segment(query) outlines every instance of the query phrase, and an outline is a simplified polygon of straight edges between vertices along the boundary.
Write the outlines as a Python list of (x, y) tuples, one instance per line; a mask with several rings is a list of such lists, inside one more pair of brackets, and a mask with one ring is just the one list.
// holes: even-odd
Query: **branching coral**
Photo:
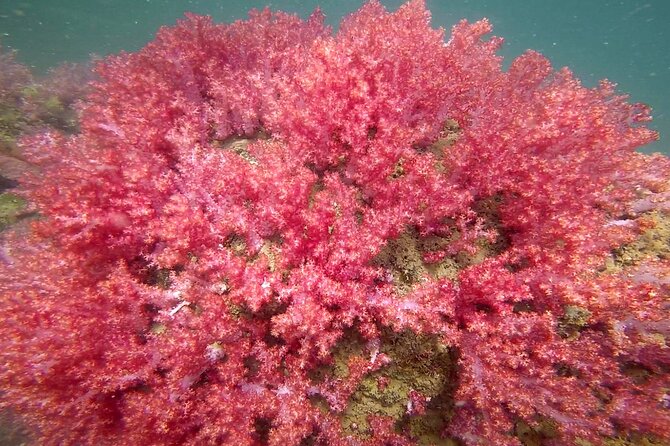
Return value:
[[(27, 241), (7, 235), (1, 269), (0, 379), (3, 401), (26, 419), (44, 444), (264, 444), (397, 445), (419, 443), (411, 419), (435, 415), (433, 438), (450, 436), (468, 444), (519, 445), (519, 424), (539, 431), (548, 424), (555, 426), (546, 443), (601, 442), (603, 436), (634, 431), (669, 439), (667, 285), (663, 280), (636, 280), (624, 270), (605, 270), (612, 250), (636, 238), (640, 200), (667, 196), (669, 171), (667, 159), (636, 154), (634, 149), (656, 138), (644, 125), (649, 111), (618, 96), (608, 81), (593, 89), (583, 87), (566, 68), (555, 72), (543, 56), (529, 51), (502, 71), (498, 37), (486, 40), (489, 22), (459, 23), (446, 43), (442, 31), (429, 28), (430, 17), (422, 1), (412, 0), (391, 14), (374, 0), (346, 19), (333, 36), (317, 11), (307, 20), (267, 10), (252, 12), (249, 19), (224, 26), (191, 14), (140, 51), (108, 58), (97, 66), (100, 77), (82, 110), (81, 133), (72, 137), (48, 131), (22, 140), (23, 153), (42, 170), (23, 181), (23, 191), (43, 215)], [(403, 333), (429, 340), (411, 357), (438, 369), (440, 386), (394, 386), (389, 371), (408, 369), (392, 362), (402, 358), (389, 342)], [(370, 413), (365, 426), (351, 426), (348, 405), (373, 380), (383, 389), (403, 389), (403, 409)], [(362, 346), (338, 363), (337, 352), (353, 332)], [(643, 379), (626, 372), (633, 366), (645, 370)], [(446, 352), (437, 361), (426, 344)], [(656, 262), (654, 271), (667, 271), (667, 263)], [(323, 372), (339, 364), (345, 372)]]

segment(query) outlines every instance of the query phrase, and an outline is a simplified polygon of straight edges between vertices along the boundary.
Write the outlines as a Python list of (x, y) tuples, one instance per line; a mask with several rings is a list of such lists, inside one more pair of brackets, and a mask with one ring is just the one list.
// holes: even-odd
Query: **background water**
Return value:
[[(653, 107), (655, 120), (652, 127), (661, 132), (661, 139), (644, 150), (670, 152), (670, 0), (546, 0), (538, 1), (516, 0), (426, 0), (433, 15), (433, 25), (449, 28), (461, 18), (473, 20), (488, 16), (494, 26), (494, 34), (504, 37), (506, 42), (502, 52), (507, 62), (529, 48), (540, 51), (551, 59), (555, 67), (569, 66), (587, 86), (594, 86), (599, 79), (607, 78), (619, 84), (619, 91), (630, 94), (632, 101), (647, 103)], [(173, 0), (0, 0), (0, 44), (19, 50), (19, 60), (41, 72), (61, 61), (85, 61), (91, 53), (103, 55), (123, 50), (135, 51), (151, 40), (159, 26), (172, 24), (187, 11), (212, 15), (216, 21), (230, 21), (246, 17), (247, 10), (265, 6), (297, 13), (305, 18), (318, 4), (325, 13), (328, 23), (335, 26), (343, 16), (357, 9), (361, 4), (361, 0), (279, 0), (275, 1)], [(397, 8), (403, 1), (387, 0), (383, 4), (392, 9)]]

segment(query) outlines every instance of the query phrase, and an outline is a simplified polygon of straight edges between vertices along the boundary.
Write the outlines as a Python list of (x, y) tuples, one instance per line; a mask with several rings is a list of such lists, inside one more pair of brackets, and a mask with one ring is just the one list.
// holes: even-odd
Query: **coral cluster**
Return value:
[(34, 77), (28, 68), (17, 61), (14, 52), (7, 51), (0, 47), (0, 230), (13, 223), (31, 216), (25, 211), (25, 202), (14, 193), (4, 191), (17, 187), (20, 176), (34, 167), (22, 156), (16, 142), (23, 135), (39, 133), (48, 128), (70, 133), (77, 132), (77, 118), (76, 103), (85, 96), (92, 73), (89, 65), (75, 64), (64, 64), (51, 70), (44, 76)]
[(80, 134), (39, 133), (22, 140), (22, 152), (40, 171), (22, 179), (22, 190), (42, 217), (29, 230), (6, 233), (1, 251), (0, 385), (3, 403), (20, 414), (42, 444), (192, 445), (396, 445), (460, 441), (467, 445), (519, 445), (529, 429), (546, 444), (601, 443), (606, 436), (639, 433), (662, 440), (670, 438), (668, 263), (656, 255), (622, 266), (618, 255), (667, 210), (670, 164), (665, 157), (640, 155), (634, 150), (657, 136), (644, 126), (649, 111), (616, 94), (610, 82), (585, 89), (566, 68), (555, 72), (543, 55), (529, 51), (502, 71), (498, 37), (487, 39), (489, 22), (459, 22), (446, 42), (442, 30), (432, 29), (423, 1), (412, 0), (391, 14), (373, 0), (345, 20), (333, 35), (317, 10), (307, 21), (280, 12), (254, 11), (248, 20), (222, 26), (195, 14), (160, 32), (142, 51), (104, 59), (81, 115)]
[[(92, 78), (92, 73), (88, 64), (63, 64), (50, 70), (46, 75), (35, 77), (28, 68), (17, 61), (14, 53), (0, 47), (0, 114), (0, 154), (4, 156), (16, 151), (16, 139), (22, 134), (38, 132), (46, 127), (54, 128), (71, 134), (77, 130), (77, 119), (75, 103), (84, 97), (88, 89), (88, 83)], [(7, 173), (7, 169), (3, 169), (3, 173)]]

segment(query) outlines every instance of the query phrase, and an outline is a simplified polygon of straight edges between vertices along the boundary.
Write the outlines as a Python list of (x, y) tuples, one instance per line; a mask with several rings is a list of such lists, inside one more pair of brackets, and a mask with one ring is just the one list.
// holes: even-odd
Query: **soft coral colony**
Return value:
[[(500, 39), (483, 37), (491, 30), (488, 21), (456, 24), (449, 39), (429, 25), (430, 17), (422, 1), (411, 1), (391, 14), (373, 0), (345, 20), (334, 36), (317, 12), (307, 20), (268, 10), (252, 12), (248, 20), (222, 26), (195, 14), (160, 32), (141, 52), (110, 57), (98, 66), (99, 79), (82, 110), (80, 133), (69, 137), (50, 131), (23, 140), (23, 151), (42, 171), (23, 181), (23, 189), (42, 217), (29, 228), (6, 233), (2, 250), (0, 373), (3, 404), (20, 413), (42, 444), (400, 445), (457, 440), (467, 445), (519, 445), (524, 427), (546, 444), (601, 443), (606, 436), (640, 433), (662, 440), (670, 438), (667, 264), (655, 257), (624, 267), (611, 254), (635, 240), (667, 208), (669, 164), (665, 157), (639, 155), (634, 150), (657, 136), (643, 125), (649, 111), (615, 94), (611, 83), (585, 89), (566, 68), (555, 72), (543, 55), (529, 51), (501, 70)], [(393, 386), (402, 363), (419, 362), (427, 359), (433, 385)], [(354, 404), (372, 394), (382, 401), (392, 388), (405, 389), (391, 401), (351, 420)], [(416, 346), (410, 362), (395, 351), (400, 344)], [(433, 437), (426, 437), (415, 421), (429, 416)], [(342, 356), (343, 344), (357, 345)]]

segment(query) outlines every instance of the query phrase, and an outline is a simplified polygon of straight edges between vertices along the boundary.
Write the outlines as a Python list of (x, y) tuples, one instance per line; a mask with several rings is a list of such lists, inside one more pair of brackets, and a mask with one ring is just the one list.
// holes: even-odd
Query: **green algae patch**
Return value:
[(387, 270), (392, 276), (396, 291), (401, 295), (406, 294), (424, 278), (456, 280), (460, 271), (470, 266), (482, 263), (488, 258), (496, 257), (509, 248), (509, 243), (500, 219), (499, 210), (504, 200), (501, 195), (493, 195), (474, 204), (478, 222), (482, 224), (485, 233), (474, 240), (470, 249), (452, 252), (450, 248), (461, 239), (462, 235), (456, 223), (452, 221), (445, 234), (437, 234), (421, 235), (416, 227), (409, 226), (395, 238), (388, 241), (374, 259), (373, 263)]
[(458, 275), (459, 266), (454, 260), (448, 257), (439, 262), (431, 264), (424, 262), (424, 254), (432, 250), (436, 250), (449, 244), (449, 239), (434, 236), (421, 238), (415, 229), (410, 228), (399, 235), (396, 239), (390, 240), (376, 257), (375, 263), (389, 271), (393, 276), (395, 287), (399, 294), (405, 294), (410, 291), (412, 287), (420, 281), (421, 277), (430, 276), (438, 279), (443, 278), (453, 279)]
[(635, 240), (612, 251), (612, 259), (608, 260), (606, 267), (606, 271), (611, 272), (617, 272), (623, 269), (635, 266), (649, 258), (670, 259), (670, 217), (661, 212), (654, 211), (644, 215), (637, 220), (642, 229), (641, 233)]
[[(371, 437), (372, 433), (369, 423), (369, 416), (388, 417), (394, 420), (397, 431), (409, 436), (422, 445), (441, 445), (454, 446), (458, 443), (440, 437), (453, 413), (453, 392), (455, 388), (455, 359), (452, 351), (438, 341), (436, 337), (417, 335), (409, 331), (398, 333), (386, 331), (380, 341), (379, 353), (387, 355), (391, 360), (389, 364), (365, 376), (349, 399), (345, 408), (338, 416), (345, 433), (364, 439)], [(354, 356), (365, 356), (369, 353), (365, 341), (356, 334), (348, 334), (333, 350), (333, 363), (319, 370), (311, 377), (317, 382), (330, 378), (343, 378), (348, 376), (348, 362)], [(420, 394), (425, 400), (425, 411), (410, 414), (409, 403), (411, 391)], [(317, 396), (312, 402), (322, 410), (327, 410), (327, 403)]]
[(15, 145), (17, 137), (20, 135), (22, 126), (24, 125), (24, 118), (19, 109), (5, 104), (0, 104), (0, 153), (11, 151)]
[(634, 435), (629, 438), (613, 438), (605, 440), (604, 443), (607, 446), (667, 446), (667, 443), (660, 440), (656, 440), (652, 438), (643, 436)]
[(15, 223), (24, 215), (27, 204), (26, 200), (12, 193), (2, 193), (0, 196), (0, 231)]
[(564, 338), (574, 339), (579, 336), (579, 332), (587, 326), (592, 315), (591, 312), (584, 308), (577, 306), (569, 305), (564, 308), (564, 314), (560, 320), (559, 318), (558, 329), (558, 333)]
[(522, 420), (516, 421), (514, 429), (514, 434), (524, 446), (542, 446), (547, 439), (555, 439), (558, 435), (558, 430), (556, 424), (552, 420), (545, 418), (541, 418), (531, 425)]
[(389, 271), (392, 275), (397, 292), (402, 295), (408, 293), (414, 285), (420, 282), (422, 277), (429, 277), (435, 279), (445, 279), (455, 280), (461, 270), (469, 266), (483, 262), (487, 258), (496, 255), (495, 248), (486, 240), (477, 240), (475, 253), (460, 252), (453, 256), (445, 255), (442, 259), (432, 262), (426, 261), (426, 257), (433, 253), (447, 250), (450, 244), (461, 236), (456, 229), (451, 236), (430, 235), (422, 237), (415, 228), (408, 228), (396, 238), (388, 241), (387, 243), (376, 257), (374, 263)]

